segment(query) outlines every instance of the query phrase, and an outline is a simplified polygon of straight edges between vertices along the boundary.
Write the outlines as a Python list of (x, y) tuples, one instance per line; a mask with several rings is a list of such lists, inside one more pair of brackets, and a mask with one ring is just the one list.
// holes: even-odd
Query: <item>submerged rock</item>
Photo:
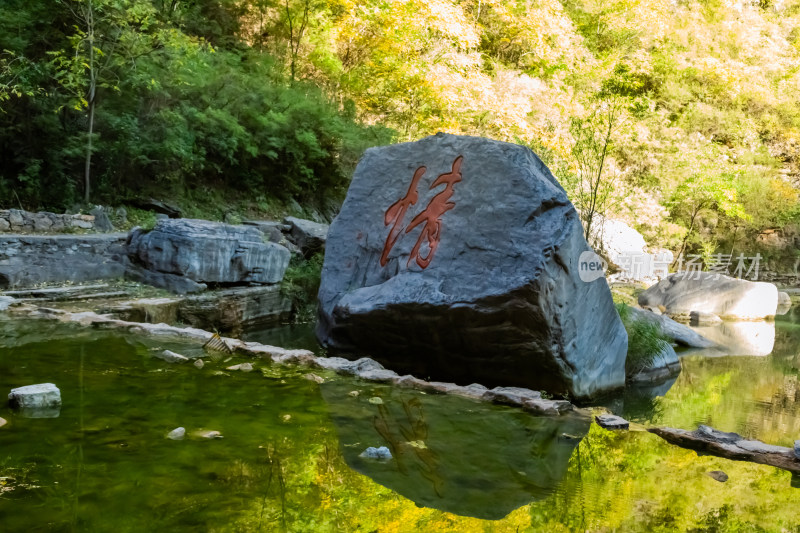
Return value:
[(167, 434), (167, 438), (174, 440), (182, 440), (185, 436), (186, 432), (185, 428), (181, 427), (177, 427), (171, 431)]
[(725, 472), (717, 470), (713, 471), (707, 472), (707, 475), (719, 482), (726, 482), (729, 478), (729, 477)]
[(738, 319), (759, 319), (775, 316), (778, 302), (778, 292), (776, 286), (770, 283), (748, 281), (708, 272), (692, 272), (688, 271), (671, 275), (645, 291), (638, 296), (638, 303), (643, 307), (664, 307), (668, 315), (675, 317), (688, 318), (691, 312), (711, 313), (723, 318)]
[(261, 232), (250, 226), (236, 226), (202, 220), (182, 219), (163, 219), (158, 221), (152, 231), (146, 232), (139, 230), (131, 232), (127, 252), (149, 270), (180, 275), (199, 283), (277, 283), (281, 281), (289, 261), (289, 251), (277, 244), (263, 241)]
[(359, 457), (381, 460), (388, 460), (392, 458), (391, 450), (384, 446), (379, 447), (369, 447), (360, 454)]
[(576, 212), (561, 186), (535, 154), (521, 146), (478, 138), (440, 134), (420, 141), (367, 150), (358, 166), (342, 209), (329, 230), (319, 297), (318, 339), (330, 349), (371, 355), (394, 370), (456, 382), (517, 386), (585, 398), (623, 386), (627, 336), (616, 312), (603, 274), (583, 282), (580, 270), (589, 268), (590, 252)]
[(3, 419), (5, 418), (0, 417), (0, 427), (2, 427), (6, 425), (7, 424), (7, 420)]
[(227, 367), (226, 370), (246, 372), (250, 372), (254, 369), (251, 363), (242, 363), (240, 364), (239, 364)]
[(212, 430), (197, 430), (192, 433), (193, 438), (206, 439), (219, 439), (223, 438), (222, 434), (218, 431)]
[(205, 364), (203, 360), (201, 359), (196, 359), (193, 364), (196, 368), (201, 369), (203, 368)]
[(187, 357), (172, 351), (168, 350), (164, 350), (154, 354), (155, 357), (163, 360), (169, 363), (181, 363), (189, 361)]
[(611, 414), (603, 414), (595, 417), (595, 419), (600, 426), (606, 429), (612, 430), (629, 429), (629, 422), (621, 417)]

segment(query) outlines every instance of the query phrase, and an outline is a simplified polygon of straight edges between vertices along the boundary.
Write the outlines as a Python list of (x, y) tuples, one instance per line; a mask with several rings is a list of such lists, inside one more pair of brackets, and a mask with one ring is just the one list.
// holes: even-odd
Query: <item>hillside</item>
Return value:
[(413, 139), (439, 131), (485, 136), (528, 145), (546, 161), (584, 214), (594, 211), (623, 218), (643, 232), (652, 246), (703, 253), (760, 251), (789, 268), (800, 259), (795, 243), (800, 237), (800, 102), (800, 2), (735, 3), (655, 0), (427, 1), (198, 0), (190, 3), (161, 0), (65, 0), (55, 6), (8, 0), (0, 9), (0, 207), (64, 209), (85, 199), (88, 173), (90, 202), (116, 204), (143, 195), (159, 195), (182, 205), (188, 212), (220, 217), (227, 212), (278, 212), (293, 199), (310, 206), (341, 198), (358, 157), (366, 146)]

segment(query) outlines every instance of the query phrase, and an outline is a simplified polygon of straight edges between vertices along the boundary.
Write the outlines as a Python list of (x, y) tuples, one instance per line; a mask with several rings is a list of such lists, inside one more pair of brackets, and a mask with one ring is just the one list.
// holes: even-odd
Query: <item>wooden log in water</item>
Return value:
[(649, 428), (648, 431), (657, 435), (671, 443), (684, 448), (693, 450), (706, 454), (733, 460), (750, 462), (767, 465), (783, 469), (796, 474), (800, 474), (800, 460), (795, 456), (794, 449), (766, 444), (760, 441), (746, 439), (738, 434), (722, 432), (701, 424), (696, 432), (666, 427)]

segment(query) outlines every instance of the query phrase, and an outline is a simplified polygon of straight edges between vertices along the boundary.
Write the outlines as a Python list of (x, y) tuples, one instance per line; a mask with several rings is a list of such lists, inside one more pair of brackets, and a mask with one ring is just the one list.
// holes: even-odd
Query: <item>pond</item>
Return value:
[[(456, 397), (426, 394), (332, 375), (321, 386), (303, 377), (309, 369), (280, 367), (255, 359), (250, 374), (225, 369), (246, 359), (237, 356), (209, 357), (200, 347), (34, 321), (0, 321), (0, 393), (28, 383), (55, 382), (62, 391), (63, 405), (57, 418), (22, 418), (3, 404), (0, 416), (9, 421), (0, 431), (0, 528), (4, 531), (298, 531), (459, 531), (783, 531), (800, 529), (800, 489), (793, 488), (790, 473), (775, 468), (704, 456), (671, 445), (642, 429), (653, 424), (693, 429), (700, 423), (788, 447), (800, 434), (799, 389), (800, 321), (790, 318), (776, 320), (771, 354), (758, 356), (691, 353), (683, 356), (683, 371), (674, 383), (648, 389), (631, 389), (608, 405), (634, 423), (630, 432), (607, 432), (585, 417), (548, 418)], [(307, 343), (307, 327), (257, 333), (263, 342)], [(205, 360), (205, 367), (169, 364), (152, 356), (164, 348)], [(388, 446), (395, 457), (385, 462), (359, 456), (369, 446)], [(186, 427), (187, 438), (176, 441), (165, 436), (177, 426)], [(222, 439), (192, 438), (193, 432), (219, 430)], [(727, 472), (730, 480), (721, 484), (706, 473), (716, 470)]]

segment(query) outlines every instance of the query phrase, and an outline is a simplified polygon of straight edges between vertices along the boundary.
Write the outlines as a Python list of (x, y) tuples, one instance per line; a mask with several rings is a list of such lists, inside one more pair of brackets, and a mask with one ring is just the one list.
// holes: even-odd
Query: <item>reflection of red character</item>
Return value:
[[(463, 180), (460, 170), (463, 157), (459, 156), (454, 161), (451, 172), (438, 176), (431, 186), (430, 191), (440, 185), (445, 184), (445, 189), (437, 194), (430, 202), (424, 211), (418, 214), (406, 228), (405, 233), (408, 233), (420, 224), (424, 223), (419, 237), (412, 250), (408, 262), (409, 266), (413, 259), (423, 269), (429, 265), (438, 247), (441, 233), (441, 217), (448, 211), (455, 207), (455, 203), (449, 201), (454, 193), (453, 185)], [(415, 173), (406, 196), (394, 204), (385, 213), (385, 225), (394, 224), (387, 238), (380, 262), (381, 266), (385, 266), (388, 261), (388, 255), (402, 232), (401, 224), (409, 207), (415, 204), (418, 199), (417, 187), (419, 180), (426, 171), (426, 167), (419, 167)], [(420, 253), (420, 249), (425, 241), (428, 247), (428, 253), (423, 257)]]
[(417, 203), (418, 197), (417, 186), (419, 181), (426, 171), (426, 167), (420, 166), (415, 172), (408, 190), (405, 197), (404, 197), (390, 206), (385, 213), (385, 225), (394, 224), (387, 237), (383, 252), (380, 259), (380, 263), (382, 267), (386, 265), (388, 261), (388, 255), (402, 232), (402, 222), (409, 207)]

